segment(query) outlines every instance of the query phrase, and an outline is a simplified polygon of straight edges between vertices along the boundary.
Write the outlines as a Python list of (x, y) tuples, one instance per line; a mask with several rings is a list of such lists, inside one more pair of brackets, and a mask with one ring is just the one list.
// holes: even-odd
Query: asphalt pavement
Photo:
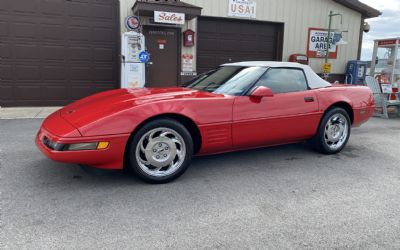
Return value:
[(1, 200), (0, 249), (268, 249), (400, 249), (400, 118), (387, 120), (374, 118), (362, 127), (353, 129), (349, 143), (341, 154), (328, 156), (315, 153), (304, 143), (277, 147), (195, 158), (191, 168), (175, 182), (163, 185), (146, 184), (119, 171), (105, 172), (86, 172), (74, 165), (53, 162), (44, 157), (34, 146), (34, 137), (42, 119), (0, 120), (0, 182)]

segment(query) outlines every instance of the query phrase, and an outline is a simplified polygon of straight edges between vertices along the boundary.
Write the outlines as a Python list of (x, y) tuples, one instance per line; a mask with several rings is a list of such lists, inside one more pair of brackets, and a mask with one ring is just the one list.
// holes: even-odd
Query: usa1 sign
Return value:
[(181, 25), (185, 23), (185, 14), (183, 13), (178, 13), (159, 11), (154, 11), (154, 21), (158, 23), (176, 24), (180, 24)]
[(307, 56), (310, 58), (324, 58), (326, 53), (327, 46), (329, 45), (329, 51), (328, 58), (333, 59), (337, 59), (338, 47), (333, 41), (334, 39), (334, 32), (331, 32), (330, 36), (330, 40), (328, 44), (327, 42), (328, 38), (328, 34), (327, 30), (318, 28), (309, 28), (308, 35)]
[(229, 5), (228, 16), (238, 17), (247, 18), (256, 18), (256, 2), (253, 0), (229, 0)]

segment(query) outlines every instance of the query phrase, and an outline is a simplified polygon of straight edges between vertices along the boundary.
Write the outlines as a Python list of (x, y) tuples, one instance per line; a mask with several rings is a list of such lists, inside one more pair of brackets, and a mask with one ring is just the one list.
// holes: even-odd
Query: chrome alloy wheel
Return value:
[(347, 120), (344, 115), (337, 113), (333, 115), (329, 118), (329, 119), (325, 126), (324, 138), (327, 145), (331, 150), (335, 150), (339, 148), (346, 142), (348, 134), (348, 125), (349, 127)]
[(177, 171), (185, 160), (186, 150), (185, 142), (181, 135), (174, 130), (169, 128), (162, 127), (153, 129), (144, 134), (139, 141), (136, 147), (136, 159), (139, 166), (146, 174), (156, 177), (162, 177), (170, 175)]

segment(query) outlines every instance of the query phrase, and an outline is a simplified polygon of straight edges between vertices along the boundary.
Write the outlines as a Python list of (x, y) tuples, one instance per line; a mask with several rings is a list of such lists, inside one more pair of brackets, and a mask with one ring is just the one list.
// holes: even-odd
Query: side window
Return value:
[(282, 93), (303, 91), (308, 89), (306, 79), (304, 74), (301, 69), (281, 68), (270, 68), (259, 80), (255, 86), (263, 86), (268, 87), (272, 89), (273, 93)]

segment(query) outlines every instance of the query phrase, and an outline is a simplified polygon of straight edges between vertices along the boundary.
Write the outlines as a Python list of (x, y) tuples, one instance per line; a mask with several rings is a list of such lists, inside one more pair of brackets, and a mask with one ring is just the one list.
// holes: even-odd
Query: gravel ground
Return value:
[(152, 185), (143, 183), (121, 172), (104, 172), (88, 173), (74, 165), (55, 163), (45, 158), (34, 146), (34, 136), (42, 120), (38, 119), (10, 120), (0, 120), (1, 249), (10, 249), (268, 249), (319, 249), (323, 248), (346, 249), (400, 249), (400, 119), (387, 120), (374, 118), (362, 127), (354, 129), (349, 143), (343, 152), (337, 155), (327, 156), (314, 153), (304, 144), (298, 144), (198, 158), (194, 160), (192, 167), (177, 181), (164, 185)]

